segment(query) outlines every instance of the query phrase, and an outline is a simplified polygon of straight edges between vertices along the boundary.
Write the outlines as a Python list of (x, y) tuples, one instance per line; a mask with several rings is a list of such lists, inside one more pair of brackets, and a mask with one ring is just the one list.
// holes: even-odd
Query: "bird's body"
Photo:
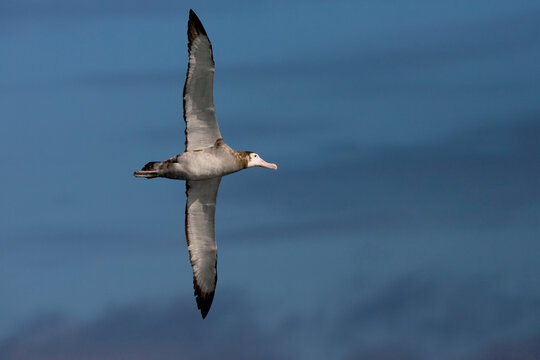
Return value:
[(187, 180), (204, 180), (220, 176), (224, 176), (242, 170), (248, 166), (249, 153), (247, 152), (233, 150), (220, 138), (214, 146), (194, 151), (188, 151), (161, 162), (150, 162), (142, 170), (135, 173), (135, 176), (142, 177), (163, 177), (172, 179)]
[(163, 161), (149, 162), (141, 170), (133, 172), (136, 177), (151, 178), (161, 177), (186, 181), (186, 236), (193, 272), (193, 280), (197, 304), (203, 317), (207, 315), (213, 300), (217, 279), (217, 250), (214, 223), (217, 194), (221, 177), (250, 167), (258, 166), (277, 170), (277, 165), (266, 162), (255, 153), (246, 151), (236, 151), (229, 147), (222, 138), (217, 121), (213, 101), (213, 89), (214, 63), (211, 44), (204, 28), (194, 12), (190, 10), (188, 25), (188, 41), (189, 62), (183, 96), (184, 114), (186, 125), (185, 152)]

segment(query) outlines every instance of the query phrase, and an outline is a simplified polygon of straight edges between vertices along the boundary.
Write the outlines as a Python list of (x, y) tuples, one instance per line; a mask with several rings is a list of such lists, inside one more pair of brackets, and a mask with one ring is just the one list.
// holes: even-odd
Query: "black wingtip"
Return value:
[(198, 309), (200, 309), (203, 320), (207, 315), (211, 307), (213, 301), (214, 295), (215, 292), (207, 293), (200, 291), (200, 289), (196, 289), (195, 292), (197, 305)]
[(191, 8), (189, 13), (188, 30), (188, 34), (191, 38), (195, 38), (198, 34), (202, 34), (207, 36), (207, 34), (202, 24), (202, 23), (196, 14)]

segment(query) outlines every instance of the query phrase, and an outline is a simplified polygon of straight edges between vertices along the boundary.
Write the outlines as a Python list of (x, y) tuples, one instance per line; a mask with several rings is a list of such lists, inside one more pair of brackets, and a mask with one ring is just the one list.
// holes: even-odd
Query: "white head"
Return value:
[(267, 168), (275, 170), (277, 170), (277, 165), (272, 163), (269, 163), (263, 160), (258, 154), (251, 152), (249, 153), (248, 154), (248, 159), (247, 168), (251, 167), (258, 166)]

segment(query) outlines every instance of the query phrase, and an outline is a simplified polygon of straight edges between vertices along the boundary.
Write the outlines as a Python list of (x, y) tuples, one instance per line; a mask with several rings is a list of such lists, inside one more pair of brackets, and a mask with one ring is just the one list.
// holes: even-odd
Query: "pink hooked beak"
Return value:
[(260, 162), (259, 161), (259, 166), (275, 170), (277, 170), (277, 165), (272, 163), (269, 163), (265, 161), (261, 158), (259, 158)]

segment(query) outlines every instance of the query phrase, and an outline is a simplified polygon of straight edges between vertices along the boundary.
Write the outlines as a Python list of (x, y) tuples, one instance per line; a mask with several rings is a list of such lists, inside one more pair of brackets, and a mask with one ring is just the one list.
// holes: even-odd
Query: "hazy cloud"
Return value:
[[(385, 344), (395, 344), (399, 351), (404, 351), (404, 355), (410, 356), (410, 350), (415, 349), (413, 358), (429, 359), (441, 353), (437, 358), (453, 358), (467, 354), (474, 357), (486, 347), (500, 347), (517, 354), (512, 334), (520, 333), (524, 336), (517, 341), (530, 343), (531, 334), (535, 335), (540, 334), (540, 328), (533, 320), (540, 315), (535, 304), (539, 301), (538, 295), (510, 293), (505, 290), (500, 278), (460, 278), (450, 274), (444, 275), (444, 271), (424, 269), (425, 271), (405, 275), (388, 284), (376, 295), (367, 299), (362, 294), (358, 294), (359, 300), (343, 314), (338, 323), (343, 324), (342, 333), (345, 343), (357, 342), (364, 345), (362, 349), (370, 348), (374, 336), (378, 337), (375, 342), (384, 343), (386, 352), (381, 352), (380, 359), (396, 358), (391, 345), (387, 348)], [(523, 353), (539, 352), (529, 345), (524, 348)]]
[(540, 358), (540, 333), (534, 336), (521, 338), (512, 339), (512, 338), (496, 341), (490, 344), (482, 351), (478, 354), (470, 357), (470, 360), (531, 360)]
[(226, 298), (226, 308), (216, 311), (203, 321), (196, 309), (192, 298), (181, 299), (165, 303), (138, 303), (133, 305), (112, 307), (93, 320), (87, 322), (74, 320), (58, 314), (52, 314), (39, 317), (0, 343), (0, 357), (7, 360), (28, 359), (114, 359), (122, 358), (137, 359), (159, 358), (164, 359), (212, 359), (216, 357), (231, 359), (273, 359), (279, 357), (274, 342), (250, 316), (250, 310), (239, 293), (227, 293), (223, 291), (219, 295)]
[(110, 307), (96, 318), (89, 321), (78, 321), (56, 313), (38, 317), (0, 342), (0, 358), (8, 360), (29, 359), (115, 359), (120, 358), (143, 359), (158, 357), (162, 359), (209, 359), (213, 358), (240, 359), (308, 358), (315, 353), (322, 357), (330, 355), (337, 359), (371, 359), (375, 360), (408, 359), (453, 359), (457, 357), (471, 359), (489, 359), (533, 358), (538, 354), (537, 337), (540, 331), (534, 320), (538, 315), (536, 304), (539, 299), (506, 292), (495, 277), (488, 279), (465, 279), (448, 275), (440, 276), (441, 271), (434, 268), (421, 273), (409, 273), (389, 283), (368, 297), (359, 289), (349, 292), (351, 296), (333, 316), (323, 313), (289, 315), (281, 320), (278, 327), (267, 326), (254, 318), (253, 305), (241, 292), (226, 290), (220, 292), (220, 307), (203, 321), (195, 308), (191, 296), (164, 302), (148, 302)]

